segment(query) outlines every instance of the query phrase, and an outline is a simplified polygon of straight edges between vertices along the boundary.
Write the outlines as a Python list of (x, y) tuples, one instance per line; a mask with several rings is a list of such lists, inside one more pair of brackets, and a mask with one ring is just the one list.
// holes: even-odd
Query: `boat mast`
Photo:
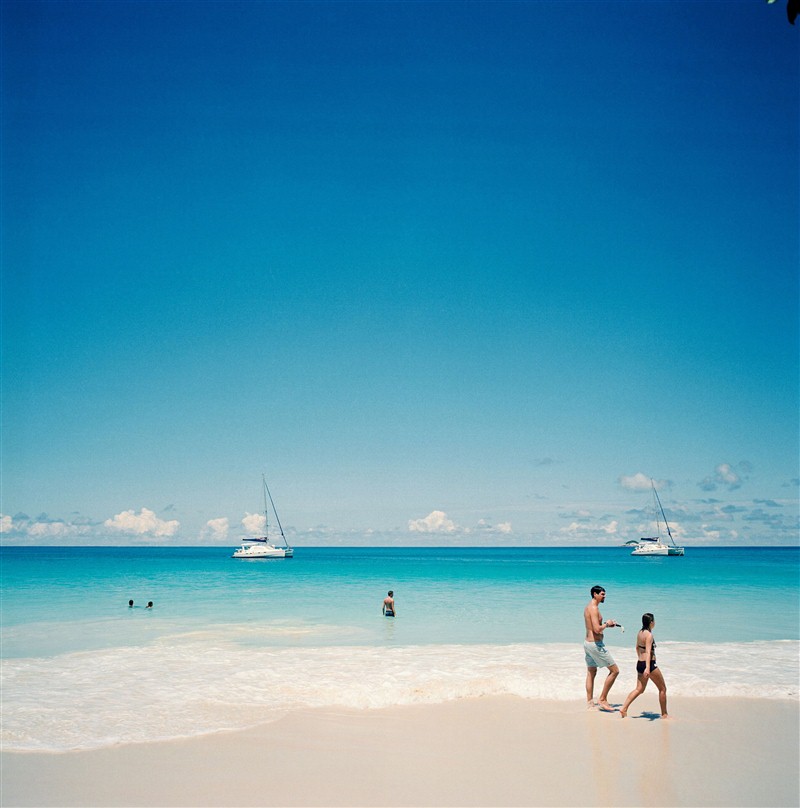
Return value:
[(267, 487), (264, 473), (262, 475), (262, 479), (264, 490), (264, 502), (265, 524), (265, 538), (269, 541), (269, 521), (268, 516), (267, 493)]
[[(265, 494), (269, 496), (269, 500), (272, 505), (272, 508), (280, 531), (281, 537), (286, 547), (289, 546), (287, 541), (276, 509), (268, 487), (266, 483), (265, 476), (261, 475), (264, 482)], [(266, 498), (265, 503), (266, 505)]]
[[(654, 496), (660, 510), (661, 515), (663, 518), (671, 543), (676, 546), (670, 530), (669, 525), (667, 520), (659, 497), (653, 480), (651, 478), (651, 484), (653, 488)], [(658, 521), (658, 515), (657, 518)]]

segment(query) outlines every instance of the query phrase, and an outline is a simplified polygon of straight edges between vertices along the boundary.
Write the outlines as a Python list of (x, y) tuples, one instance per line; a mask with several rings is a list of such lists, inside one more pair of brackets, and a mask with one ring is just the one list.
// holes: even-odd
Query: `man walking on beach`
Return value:
[(599, 605), (604, 602), (606, 593), (602, 586), (593, 586), (591, 590), (592, 599), (585, 608), (584, 615), (586, 630), (586, 635), (584, 643), (585, 657), (587, 667), (586, 690), (588, 706), (593, 709), (595, 705), (593, 697), (595, 678), (599, 667), (605, 667), (609, 669), (598, 703), (601, 710), (613, 711), (607, 700), (608, 694), (619, 673), (619, 669), (608, 650), (604, 646), (603, 635), (604, 629), (617, 625), (612, 619), (604, 622), (599, 610)]

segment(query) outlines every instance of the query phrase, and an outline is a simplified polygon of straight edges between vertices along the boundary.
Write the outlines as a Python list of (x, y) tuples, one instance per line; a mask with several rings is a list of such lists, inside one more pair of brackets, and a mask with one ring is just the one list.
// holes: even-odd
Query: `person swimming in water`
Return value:
[(665, 719), (669, 717), (667, 711), (667, 690), (663, 675), (657, 665), (655, 653), (656, 645), (652, 632), (655, 625), (655, 619), (652, 613), (645, 613), (642, 617), (642, 629), (638, 632), (636, 642), (637, 662), (636, 666), (637, 676), (637, 685), (628, 695), (620, 712), (622, 718), (626, 717), (629, 706), (637, 697), (643, 693), (649, 680), (653, 681), (658, 689), (661, 712), (661, 717)]
[(393, 591), (389, 590), (386, 598), (384, 599), (382, 607), (382, 613), (387, 617), (395, 617), (395, 605), (393, 597)]

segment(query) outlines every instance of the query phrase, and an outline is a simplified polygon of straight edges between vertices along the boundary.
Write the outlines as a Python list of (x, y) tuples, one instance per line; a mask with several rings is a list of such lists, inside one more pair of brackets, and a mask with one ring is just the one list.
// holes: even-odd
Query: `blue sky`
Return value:
[(241, 521), (261, 509), (260, 474), (266, 472), (285, 526), (297, 544), (617, 544), (648, 531), (646, 478), (655, 478), (675, 530), (686, 544), (798, 544), (798, 31), (787, 24), (783, 7), (757, 2), (597, 2), (437, 3), (41, 2), (3, 3), (2, 540), (8, 544), (231, 544), (246, 531)]

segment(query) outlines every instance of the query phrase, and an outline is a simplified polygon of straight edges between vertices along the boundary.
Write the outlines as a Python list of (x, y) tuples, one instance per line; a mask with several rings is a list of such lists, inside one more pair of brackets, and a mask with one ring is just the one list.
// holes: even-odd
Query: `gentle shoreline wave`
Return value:
[[(244, 647), (220, 637), (184, 638), (180, 642), (72, 653), (52, 657), (11, 659), (2, 661), (3, 701), (2, 747), (7, 751), (62, 751), (179, 738), (244, 728), (272, 721), (293, 710), (318, 707), (369, 709), (499, 695), (512, 695), (527, 699), (568, 700), (583, 698), (585, 670), (581, 645), (564, 643), (489, 645), (342, 646), (302, 648)], [(690, 697), (736, 697), (797, 700), (800, 675), (800, 641), (769, 641), (713, 644), (659, 641), (658, 659), (672, 695)], [(635, 683), (633, 648), (610, 646), (622, 673), (611, 694), (619, 702)]]

